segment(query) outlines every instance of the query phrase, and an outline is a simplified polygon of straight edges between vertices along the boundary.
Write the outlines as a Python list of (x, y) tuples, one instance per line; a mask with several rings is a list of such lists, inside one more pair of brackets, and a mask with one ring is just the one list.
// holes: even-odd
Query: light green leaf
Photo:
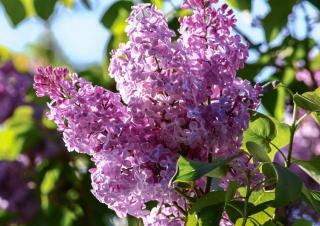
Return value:
[(251, 11), (251, 0), (240, 0), (242, 1), (236, 0), (227, 0), (227, 3), (234, 8), (241, 10), (247, 10)]
[(258, 144), (254, 142), (250, 141), (246, 143), (246, 147), (247, 149), (253, 157), (255, 159), (258, 161), (263, 162), (271, 162), (271, 161), (265, 149)]
[(21, 106), (16, 109), (12, 117), (5, 122), (4, 127), (0, 132), (0, 159), (13, 160), (22, 152), (31, 148), (40, 140), (41, 136), (39, 132), (33, 119), (33, 109), (28, 106)]
[(226, 161), (222, 159), (216, 159), (211, 162), (212, 163), (207, 163), (190, 160), (187, 159), (182, 156), (179, 157), (177, 164), (177, 169), (176, 173), (172, 179), (172, 183), (179, 182), (191, 182), (196, 180), (200, 178), (213, 170), (226, 164)]
[(252, 116), (249, 124), (249, 128), (244, 132), (243, 137), (243, 147), (246, 151), (247, 149), (248, 148), (244, 145), (248, 142), (254, 142), (260, 146), (262, 148), (268, 152), (272, 151), (271, 150), (270, 143), (276, 136), (276, 129), (274, 124), (272, 120), (266, 116), (260, 113), (255, 112)]
[(319, 112), (320, 110), (320, 88), (315, 89), (317, 90), (311, 92), (307, 92), (301, 95), (299, 94), (295, 94), (294, 97), (294, 101), (297, 105), (298, 106), (303, 109), (312, 112)]
[(49, 205), (49, 196), (48, 198), (49, 193), (53, 190), (59, 178), (60, 172), (58, 168), (54, 168), (54, 169), (47, 171), (43, 180), (40, 186), (41, 196), (41, 204), (43, 209), (48, 209)]
[(198, 226), (198, 220), (196, 214), (196, 213), (191, 214), (189, 213), (186, 220), (186, 226)]

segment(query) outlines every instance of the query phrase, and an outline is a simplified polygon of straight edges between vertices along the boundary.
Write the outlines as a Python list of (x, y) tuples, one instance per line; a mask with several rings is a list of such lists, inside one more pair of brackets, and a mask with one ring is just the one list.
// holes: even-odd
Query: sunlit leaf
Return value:
[(294, 102), (301, 108), (308, 111), (313, 112), (319, 112), (320, 110), (320, 88), (317, 88), (317, 89), (311, 92), (307, 92), (302, 94), (303, 95), (297, 94), (295, 94), (294, 97)]
[(247, 142), (253, 142), (257, 144), (262, 148), (268, 152), (272, 151), (271, 150), (270, 143), (276, 136), (276, 129), (274, 124), (272, 120), (266, 116), (262, 114), (258, 113), (254, 113), (250, 119), (249, 128), (244, 132), (243, 137), (243, 148), (247, 150), (246, 146)]
[(179, 182), (191, 182), (197, 180), (211, 171), (217, 168), (222, 166), (227, 163), (225, 160), (221, 159), (216, 159), (211, 162), (212, 163), (207, 163), (190, 160), (187, 159), (182, 156), (179, 157), (177, 164), (177, 170), (175, 175), (172, 179), (172, 183)]
[(227, 3), (231, 4), (229, 5), (237, 9), (242, 10), (251, 10), (251, 0), (240, 0), (242, 1), (236, 0), (227, 0)]
[(271, 161), (265, 149), (258, 144), (254, 142), (250, 141), (246, 143), (246, 147), (247, 149), (253, 157), (254, 158), (259, 161), (262, 162), (271, 162)]

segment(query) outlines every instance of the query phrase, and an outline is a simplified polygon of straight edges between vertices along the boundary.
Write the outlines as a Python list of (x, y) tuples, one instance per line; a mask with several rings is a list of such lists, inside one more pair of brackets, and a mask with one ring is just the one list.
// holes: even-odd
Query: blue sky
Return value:
[[(53, 33), (54, 38), (66, 58), (67, 62), (79, 69), (83, 69), (92, 64), (100, 64), (104, 61), (105, 47), (110, 33), (100, 24), (99, 20), (105, 11), (113, 1), (109, 0), (91, 0), (92, 9), (88, 10), (77, 0), (73, 9), (68, 9), (61, 5), (58, 5), (54, 13), (50, 19), (49, 24), (50, 29)], [(24, 21), (15, 28), (12, 27), (6, 16), (2, 5), (0, 5), (0, 45), (4, 46), (15, 52), (27, 52), (29, 45), (38, 41), (46, 30), (48, 26), (41, 19), (34, 17)], [(252, 18), (249, 12), (238, 13), (236, 12), (238, 20), (238, 26), (244, 33), (248, 35), (253, 42), (260, 42), (264, 40), (264, 34), (260, 29), (251, 27)], [(303, 17), (301, 9), (297, 8), (294, 12), (300, 19), (295, 24), (291, 24), (291, 29), (295, 32), (298, 37), (303, 38), (305, 34)], [(255, 0), (253, 3), (253, 16), (258, 16), (262, 17), (268, 13), (269, 9), (266, 0)], [(320, 37), (320, 25), (313, 32), (314, 37)], [(306, 6), (311, 15), (315, 15), (316, 11), (310, 6)], [(181, 0), (172, 0), (178, 6)], [(283, 38), (281, 36), (273, 43), (275, 44)], [(254, 60), (255, 54), (251, 53), (251, 60)], [(168, 4), (165, 9), (168, 10), (170, 6)]]

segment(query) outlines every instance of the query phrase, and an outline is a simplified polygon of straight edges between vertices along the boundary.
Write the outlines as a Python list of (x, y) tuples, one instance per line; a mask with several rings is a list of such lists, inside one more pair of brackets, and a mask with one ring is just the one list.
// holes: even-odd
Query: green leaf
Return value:
[(241, 10), (251, 10), (251, 0), (227, 0), (227, 3), (234, 8)]
[(316, 0), (308, 0), (309, 2), (319, 9), (320, 9), (320, 1)]
[[(69, 7), (67, 8), (71, 8), (74, 4), (74, 0), (60, 0), (64, 6)], [(88, 0), (84, 0), (81, 2), (86, 1)]]
[(150, 3), (154, 5), (159, 9), (161, 9), (163, 5), (163, 0), (143, 0), (144, 3)]
[(269, 4), (271, 8), (270, 12), (263, 20), (263, 25), (265, 29), (265, 33), (267, 41), (270, 42), (274, 40), (278, 35), (283, 27), (287, 24), (288, 17), (297, 1), (295, 0), (282, 0), (280, 4), (278, 0), (269, 0)]
[(198, 214), (198, 225), (201, 226), (215, 226), (219, 225), (220, 221), (221, 221), (222, 215), (224, 209), (222, 204), (218, 205), (215, 205), (207, 207), (201, 210)]
[[(273, 203), (270, 201), (262, 203), (261, 203), (257, 205), (252, 204), (254, 203), (249, 202), (247, 206), (247, 214), (261, 224), (265, 222), (269, 219), (268, 215), (261, 211), (266, 211), (272, 215), (274, 212), (274, 208), (272, 208), (268, 207)], [(242, 201), (231, 201), (233, 202), (229, 202), (226, 206), (226, 211), (228, 215), (230, 220), (237, 225), (238, 225), (239, 219), (240, 221), (243, 216), (244, 202)]]
[(271, 118), (275, 125), (277, 133), (277, 135), (272, 141), (272, 143), (278, 147), (280, 149), (282, 149), (284, 147), (288, 144), (289, 144), (291, 131), (290, 132), (290, 127), (288, 124), (277, 121), (279, 120), (273, 119)]
[(46, 172), (45, 176), (40, 186), (41, 196), (41, 204), (43, 209), (48, 209), (49, 205), (49, 198), (48, 196), (49, 194), (54, 188), (58, 179), (59, 179), (60, 171), (57, 167)]
[(198, 226), (198, 220), (196, 214), (196, 213), (191, 214), (189, 213), (186, 220), (186, 226)]
[(305, 219), (300, 219), (296, 221), (295, 221), (293, 225), (294, 226), (313, 226), (313, 224), (307, 220)]
[(262, 225), (265, 226), (276, 226), (278, 225), (271, 220), (270, 220), (266, 222)]
[(305, 172), (319, 184), (320, 184), (320, 156), (316, 156), (309, 160), (299, 160), (295, 159), (294, 162)]
[(211, 171), (226, 164), (226, 161), (222, 159), (216, 159), (211, 162), (212, 163), (207, 163), (190, 160), (187, 159), (182, 156), (179, 157), (177, 164), (177, 169), (176, 173), (172, 179), (172, 183), (179, 182), (191, 182), (197, 180)]
[(226, 192), (224, 191), (215, 191), (207, 194), (198, 199), (192, 206), (192, 207), (189, 212), (192, 214), (195, 212), (199, 212), (203, 209), (210, 206), (222, 203), (224, 203), (226, 198)]
[[(248, 142), (254, 142), (260, 146), (262, 148), (268, 152), (272, 151), (271, 150), (270, 143), (276, 136), (276, 131), (275, 126), (272, 120), (266, 116), (260, 113), (255, 112), (252, 116), (250, 120), (249, 127), (244, 133), (243, 136), (243, 144), (245, 144)], [(246, 150), (248, 150), (246, 146), (242, 147)]]
[(34, 146), (41, 139), (41, 135), (33, 119), (33, 109), (28, 106), (19, 106), (15, 111), (12, 117), (5, 122), (4, 127), (0, 132), (0, 159), (13, 160), (21, 153), (26, 150), (28, 150)]
[[(279, 122), (278, 120), (271, 118), (275, 125), (277, 133), (277, 136), (270, 142), (274, 145), (271, 146), (271, 151), (268, 155), (271, 160), (273, 160), (275, 155), (277, 152), (278, 151), (277, 148), (281, 150), (281, 149), (289, 144), (291, 131), (290, 127), (288, 124)], [(276, 147), (272, 146), (275, 145)]]
[(50, 17), (54, 10), (57, 0), (34, 0), (34, 7), (37, 14), (40, 17), (44, 20), (46, 20)]
[(26, 10), (21, 0), (1, 0), (2, 3), (6, 11), (6, 12), (14, 26), (18, 25), (27, 15)]
[(119, 15), (121, 10), (123, 9), (129, 12), (131, 11), (131, 7), (133, 6), (133, 2), (131, 1), (123, 0), (119, 0), (121, 1), (117, 1), (111, 6), (109, 8), (104, 14), (101, 20), (100, 20), (101, 22), (106, 28), (111, 29), (112, 25), (113, 25), (115, 20), (118, 16)]
[(276, 180), (275, 198), (274, 202), (274, 206), (277, 207), (283, 207), (296, 200), (301, 197), (301, 191), (303, 183), (302, 182), (299, 177), (286, 168), (277, 164), (278, 163), (265, 163), (262, 168), (263, 172), (266, 176), (266, 177), (272, 181)]
[(237, 183), (238, 182), (232, 181), (231, 181), (228, 186), (226, 193), (225, 201), (226, 203), (232, 200), (234, 197), (236, 193), (239, 186)]
[(314, 210), (316, 210), (319, 214), (320, 212), (320, 192), (314, 191), (312, 191), (307, 188), (303, 185), (302, 190), (302, 196), (303, 200), (311, 206), (312, 206)]
[(294, 102), (301, 108), (308, 111), (313, 112), (319, 112), (320, 110), (320, 88), (317, 88), (317, 89), (311, 92), (307, 92), (301, 95), (297, 94), (294, 95)]
[(263, 148), (258, 144), (250, 141), (246, 143), (246, 147), (250, 154), (252, 154), (253, 158), (261, 162), (271, 162), (271, 161), (265, 149)]
[(311, 114), (312, 118), (314, 119), (316, 123), (320, 125), (320, 112), (314, 112), (312, 113)]

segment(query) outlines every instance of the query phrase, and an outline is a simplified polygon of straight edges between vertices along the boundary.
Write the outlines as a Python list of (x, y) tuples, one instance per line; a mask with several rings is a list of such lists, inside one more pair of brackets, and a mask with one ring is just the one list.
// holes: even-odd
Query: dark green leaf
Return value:
[(308, 0), (309, 2), (319, 9), (320, 9), (320, 1), (318, 0)]
[(112, 26), (115, 20), (118, 16), (120, 12), (121, 9), (124, 9), (129, 12), (131, 11), (131, 7), (133, 6), (133, 2), (131, 1), (123, 0), (119, 0), (121, 1), (117, 1), (112, 5), (109, 8), (104, 14), (101, 20), (101, 22), (106, 28), (111, 29)]
[(247, 149), (253, 157), (255, 159), (261, 162), (271, 162), (271, 161), (265, 149), (258, 144), (254, 142), (250, 141), (246, 143), (246, 147)]
[(301, 191), (303, 183), (302, 182), (299, 177), (292, 172), (286, 168), (276, 163), (265, 163), (262, 168), (264, 173), (266, 177), (272, 181), (276, 180), (275, 198), (274, 205), (276, 207), (282, 207), (298, 199), (301, 195)]
[(309, 160), (294, 160), (295, 163), (299, 165), (299, 167), (311, 177), (318, 183), (320, 184), (320, 156), (316, 156)]
[(89, 0), (82, 0), (82, 3), (87, 7), (85, 8), (91, 9), (90, 3)]
[(262, 225), (265, 226), (276, 226), (278, 225), (271, 220), (270, 220), (266, 222)]
[(237, 183), (238, 182), (232, 181), (231, 181), (228, 186), (226, 193), (225, 201), (226, 203), (232, 200), (234, 197), (236, 193), (239, 186)]
[(222, 203), (224, 203), (226, 198), (226, 192), (224, 191), (215, 191), (207, 194), (198, 199), (192, 206), (191, 210), (190, 208), (190, 213), (199, 212), (203, 209), (210, 206)]
[(57, 0), (34, 0), (34, 6), (35, 10), (39, 17), (40, 17), (44, 20), (46, 20), (50, 17), (54, 10)]
[(269, 0), (269, 4), (271, 8), (270, 13), (264, 18), (263, 23), (265, 30), (265, 32), (266, 38), (268, 42), (272, 41), (277, 37), (281, 30), (287, 23), (288, 17), (291, 12), (293, 7), (297, 1), (295, 0), (282, 0), (280, 5), (278, 0)]
[(218, 205), (209, 206), (203, 209), (197, 214), (198, 216), (198, 225), (201, 226), (215, 226), (219, 225), (220, 221), (221, 221), (222, 215), (224, 208), (223, 209), (224, 205), (222, 204)]
[(158, 205), (158, 201), (154, 200), (152, 200), (150, 201), (146, 203), (145, 202), (146, 208), (146, 209), (150, 211), (155, 207)]
[(302, 192), (302, 196), (303, 200), (309, 204), (309, 205), (313, 207), (313, 209), (320, 213), (320, 192), (312, 191), (307, 188), (304, 186), (303, 185)]
[(226, 164), (226, 161), (222, 159), (216, 159), (211, 162), (212, 163), (207, 163), (190, 160), (187, 159), (182, 156), (179, 157), (177, 164), (177, 170), (175, 175), (172, 179), (172, 183), (179, 182), (191, 182), (197, 180), (211, 171)]
[(21, 0), (1, 0), (2, 3), (6, 11), (6, 12), (14, 26), (15, 26), (21, 22), (27, 15), (25, 8)]
[(307, 220), (305, 219), (300, 219), (296, 221), (295, 221), (293, 225), (294, 226), (313, 226), (313, 224)]

